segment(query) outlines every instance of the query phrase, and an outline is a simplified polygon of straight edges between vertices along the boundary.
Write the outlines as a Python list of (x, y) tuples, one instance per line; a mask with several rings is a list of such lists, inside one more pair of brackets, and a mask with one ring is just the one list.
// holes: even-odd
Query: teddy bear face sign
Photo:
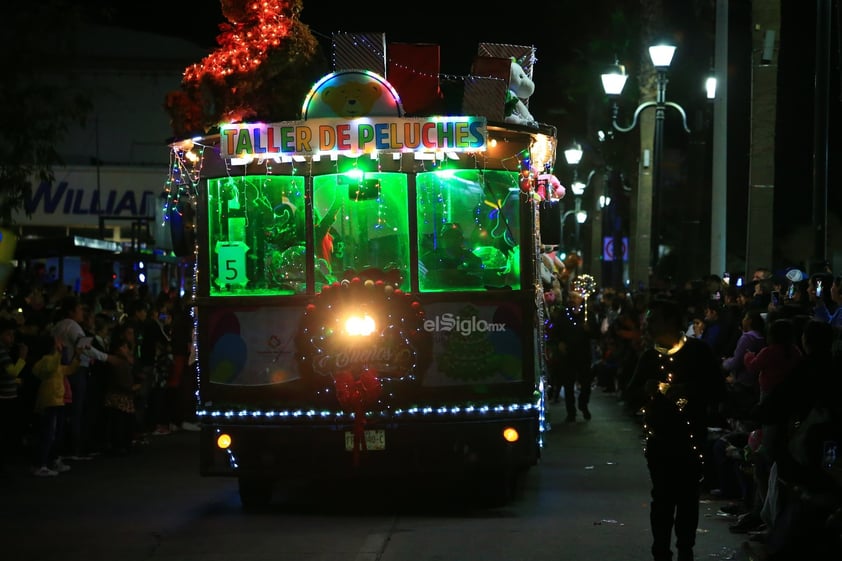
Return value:
[(370, 72), (364, 71), (343, 71), (326, 77), (316, 86), (304, 103), (303, 118), (337, 118), (350, 119), (375, 116), (398, 117), (403, 113), (396, 94), (385, 80)]
[(382, 95), (381, 86), (375, 82), (347, 82), (333, 87), (324, 88), (321, 93), (323, 101), (335, 112), (336, 116), (344, 118), (353, 118), (369, 115), (375, 103)]

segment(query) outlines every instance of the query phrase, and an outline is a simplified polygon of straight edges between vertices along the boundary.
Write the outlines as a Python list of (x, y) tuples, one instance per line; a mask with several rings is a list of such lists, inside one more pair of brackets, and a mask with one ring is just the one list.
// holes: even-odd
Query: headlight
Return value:
[(360, 316), (355, 315), (348, 318), (345, 323), (345, 331), (350, 336), (369, 336), (375, 331), (376, 327), (374, 319), (370, 315)]

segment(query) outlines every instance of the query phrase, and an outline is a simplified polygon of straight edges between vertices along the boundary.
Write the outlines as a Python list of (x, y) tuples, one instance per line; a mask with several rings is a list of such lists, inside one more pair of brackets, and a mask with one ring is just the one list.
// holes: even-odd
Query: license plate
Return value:
[[(364, 433), (365, 437), (366, 449), (370, 451), (373, 450), (385, 450), (385, 430), (365, 430)], [(352, 451), (354, 447), (354, 433), (351, 431), (345, 431), (345, 451)]]

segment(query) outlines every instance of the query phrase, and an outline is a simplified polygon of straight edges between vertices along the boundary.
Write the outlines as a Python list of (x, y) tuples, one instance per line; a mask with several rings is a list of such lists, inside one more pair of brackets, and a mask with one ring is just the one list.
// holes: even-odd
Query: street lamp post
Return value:
[(579, 250), (580, 232), (580, 225), (586, 222), (588, 216), (587, 211), (583, 210), (581, 206), (581, 198), (587, 185), (578, 180), (578, 165), (581, 161), (583, 155), (583, 151), (580, 144), (575, 142), (572, 146), (564, 151), (565, 160), (569, 165), (573, 167), (573, 180), (571, 184), (571, 189), (574, 196), (574, 208), (563, 213), (561, 219), (561, 239), (564, 244), (564, 225), (567, 218), (571, 216), (576, 216), (576, 226), (574, 242), (574, 249)]
[[(607, 96), (612, 99), (612, 125), (615, 130), (624, 133), (630, 132), (637, 126), (640, 114), (649, 108), (655, 108), (655, 120), (652, 161), (652, 188), (656, 205), (654, 213), (644, 212), (644, 204), (638, 204), (637, 213), (638, 236), (650, 235), (650, 246), (647, 250), (649, 267), (656, 261), (660, 242), (661, 204), (663, 194), (661, 165), (663, 150), (663, 130), (666, 108), (670, 107), (676, 110), (682, 118), (683, 127), (689, 134), (685, 110), (677, 103), (666, 101), (667, 72), (675, 51), (676, 47), (671, 45), (657, 45), (649, 48), (650, 57), (657, 74), (657, 88), (656, 99), (643, 102), (636, 108), (631, 124), (623, 126), (618, 123), (619, 108), (618, 99), (628, 78), (623, 67), (616, 63), (609, 72), (602, 75), (603, 88)], [(644, 167), (648, 164), (644, 153)], [(644, 218), (649, 218), (649, 224), (645, 224)], [(638, 271), (638, 280), (642, 276)]]
[(574, 203), (575, 204), (574, 209), (566, 211), (562, 214), (561, 222), (562, 242), (563, 240), (564, 224), (568, 217), (575, 216), (576, 222), (576, 226), (573, 249), (578, 250), (580, 241), (580, 228), (587, 220), (588, 216), (588, 212), (581, 207), (581, 192), (579, 195), (575, 196)]

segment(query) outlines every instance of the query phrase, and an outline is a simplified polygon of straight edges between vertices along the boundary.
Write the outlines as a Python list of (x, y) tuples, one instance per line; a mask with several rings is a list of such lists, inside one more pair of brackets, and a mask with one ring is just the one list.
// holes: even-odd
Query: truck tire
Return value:
[(273, 481), (267, 478), (251, 477), (240, 477), (238, 480), (238, 487), (241, 504), (244, 510), (251, 511), (257, 511), (266, 509), (271, 502), (273, 493)]
[(474, 495), (480, 506), (489, 507), (498, 507), (505, 506), (517, 499), (522, 488), (526, 474), (528, 470), (524, 468), (504, 469), (487, 471), (476, 475), (472, 480), (475, 486)]

